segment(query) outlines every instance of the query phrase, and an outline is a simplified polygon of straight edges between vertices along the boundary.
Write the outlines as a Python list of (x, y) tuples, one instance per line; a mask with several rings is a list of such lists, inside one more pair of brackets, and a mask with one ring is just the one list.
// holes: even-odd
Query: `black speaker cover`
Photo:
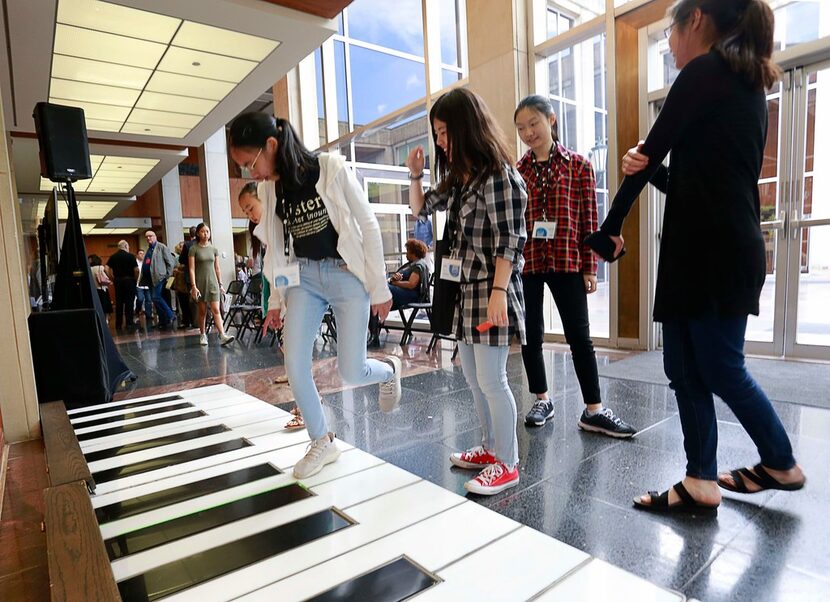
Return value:
[(83, 109), (43, 102), (36, 104), (33, 115), (39, 142), (41, 166), (41, 176), (56, 181), (87, 179), (92, 177), (87, 134)]

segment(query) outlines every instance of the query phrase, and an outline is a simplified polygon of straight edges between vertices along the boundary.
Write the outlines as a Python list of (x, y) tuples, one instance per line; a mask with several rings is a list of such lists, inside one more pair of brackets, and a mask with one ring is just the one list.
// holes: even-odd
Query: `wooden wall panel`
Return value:
[(134, 254), (139, 250), (139, 236), (143, 237), (143, 231), (139, 231), (137, 234), (125, 236), (105, 235), (92, 235), (84, 236), (84, 240), (88, 256), (89, 255), (95, 254), (102, 258), (102, 263), (105, 265), (110, 256), (117, 252), (117, 243), (121, 240), (126, 240), (130, 246), (130, 252)]
[(200, 176), (180, 176), (180, 189), (182, 205), (182, 218), (201, 218), (203, 214), (202, 205)]
[(158, 182), (143, 194), (139, 196), (135, 202), (126, 209), (119, 217), (150, 217), (163, 218), (161, 187), (161, 182)]

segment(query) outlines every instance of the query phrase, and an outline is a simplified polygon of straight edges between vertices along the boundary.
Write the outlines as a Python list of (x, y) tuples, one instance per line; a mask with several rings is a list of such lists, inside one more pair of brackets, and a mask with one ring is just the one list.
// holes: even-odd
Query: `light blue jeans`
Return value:
[(482, 433), (482, 446), (495, 455), (498, 460), (509, 466), (518, 464), (517, 417), (516, 403), (508, 384), (506, 369), (509, 346), (493, 346), (482, 344), (468, 344), (459, 340), (458, 345), (459, 355), (464, 375), (472, 392), (476, 409), (481, 423)]
[(323, 316), (329, 305), (333, 307), (337, 328), (337, 349), (339, 374), (346, 383), (358, 386), (386, 382), (394, 376), (393, 368), (387, 363), (365, 357), (370, 303), (368, 295), (359, 279), (346, 269), (344, 260), (335, 259), (313, 260), (298, 258), (300, 266), (300, 285), (287, 290), (287, 313), (283, 330), (286, 372), (297, 403), (304, 417), (311, 440), (323, 437), (329, 430), (319, 394), (312, 375), (312, 351)]

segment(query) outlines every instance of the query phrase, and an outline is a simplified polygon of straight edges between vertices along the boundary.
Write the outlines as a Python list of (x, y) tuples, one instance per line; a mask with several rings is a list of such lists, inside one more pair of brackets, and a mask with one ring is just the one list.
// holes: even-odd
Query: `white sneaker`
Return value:
[(379, 406), (383, 412), (390, 412), (396, 408), (399, 404), (401, 396), (401, 385), (400, 381), (402, 368), (401, 360), (395, 356), (389, 355), (383, 360), (392, 366), (394, 373), (390, 380), (380, 384)]
[(341, 453), (333, 439), (328, 434), (311, 442), (304, 457), (296, 463), (293, 469), (293, 476), (297, 479), (305, 479), (310, 477), (319, 472), (325, 465), (336, 461)]
[(208, 339), (206, 334), (201, 334), (199, 340), (199, 344), (203, 346), (207, 346), (208, 344)]
[(235, 340), (235, 337), (231, 335), (220, 335), (221, 346), (225, 346), (231, 343)]

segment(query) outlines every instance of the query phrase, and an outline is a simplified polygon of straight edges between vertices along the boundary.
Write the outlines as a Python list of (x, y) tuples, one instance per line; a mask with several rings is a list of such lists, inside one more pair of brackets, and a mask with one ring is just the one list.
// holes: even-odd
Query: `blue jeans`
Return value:
[(329, 432), (319, 393), (314, 382), (312, 372), (312, 351), (323, 316), (329, 305), (333, 308), (337, 326), (337, 349), (339, 374), (346, 383), (359, 386), (390, 381), (394, 373), (392, 366), (384, 362), (366, 358), (366, 345), (369, 311), (369, 297), (359, 279), (347, 270), (342, 260), (328, 259), (318, 261), (299, 258), (300, 270), (300, 285), (287, 290), (287, 311), (283, 333), (286, 372), (297, 403), (303, 415), (311, 440), (321, 438)]
[(482, 344), (468, 344), (459, 340), (458, 345), (459, 355), (464, 375), (473, 395), (476, 411), (480, 419), (482, 431), (482, 446), (495, 455), (497, 459), (509, 467), (518, 464), (518, 445), (516, 429), (517, 417), (516, 403), (508, 384), (506, 369), (509, 346), (493, 346)]
[(411, 290), (395, 286), (390, 284), (389, 288), (393, 301), (391, 310), (395, 310), (411, 303), (415, 303), (419, 301), (420, 293), (418, 289)]
[(664, 350), (664, 369), (676, 396), (684, 438), (684, 446), (687, 458), (687, 476), (705, 480), (715, 480), (717, 476), (717, 450), (718, 436), (713, 394), (723, 399), (756, 445), (763, 465), (774, 470), (788, 470), (795, 465), (791, 444), (782, 424), (766, 395), (747, 371), (743, 352), (747, 319), (741, 318), (711, 318), (668, 321), (663, 324)]
[(140, 308), (143, 308), (146, 320), (151, 320), (153, 314), (152, 307), (153, 309), (151, 290), (137, 287), (136, 292), (136, 299)]
[(163, 279), (152, 288), (152, 300), (157, 312), (159, 319), (159, 325), (164, 326), (169, 325), (172, 321), (174, 317), (174, 313), (162, 296), (162, 292), (166, 279)]

